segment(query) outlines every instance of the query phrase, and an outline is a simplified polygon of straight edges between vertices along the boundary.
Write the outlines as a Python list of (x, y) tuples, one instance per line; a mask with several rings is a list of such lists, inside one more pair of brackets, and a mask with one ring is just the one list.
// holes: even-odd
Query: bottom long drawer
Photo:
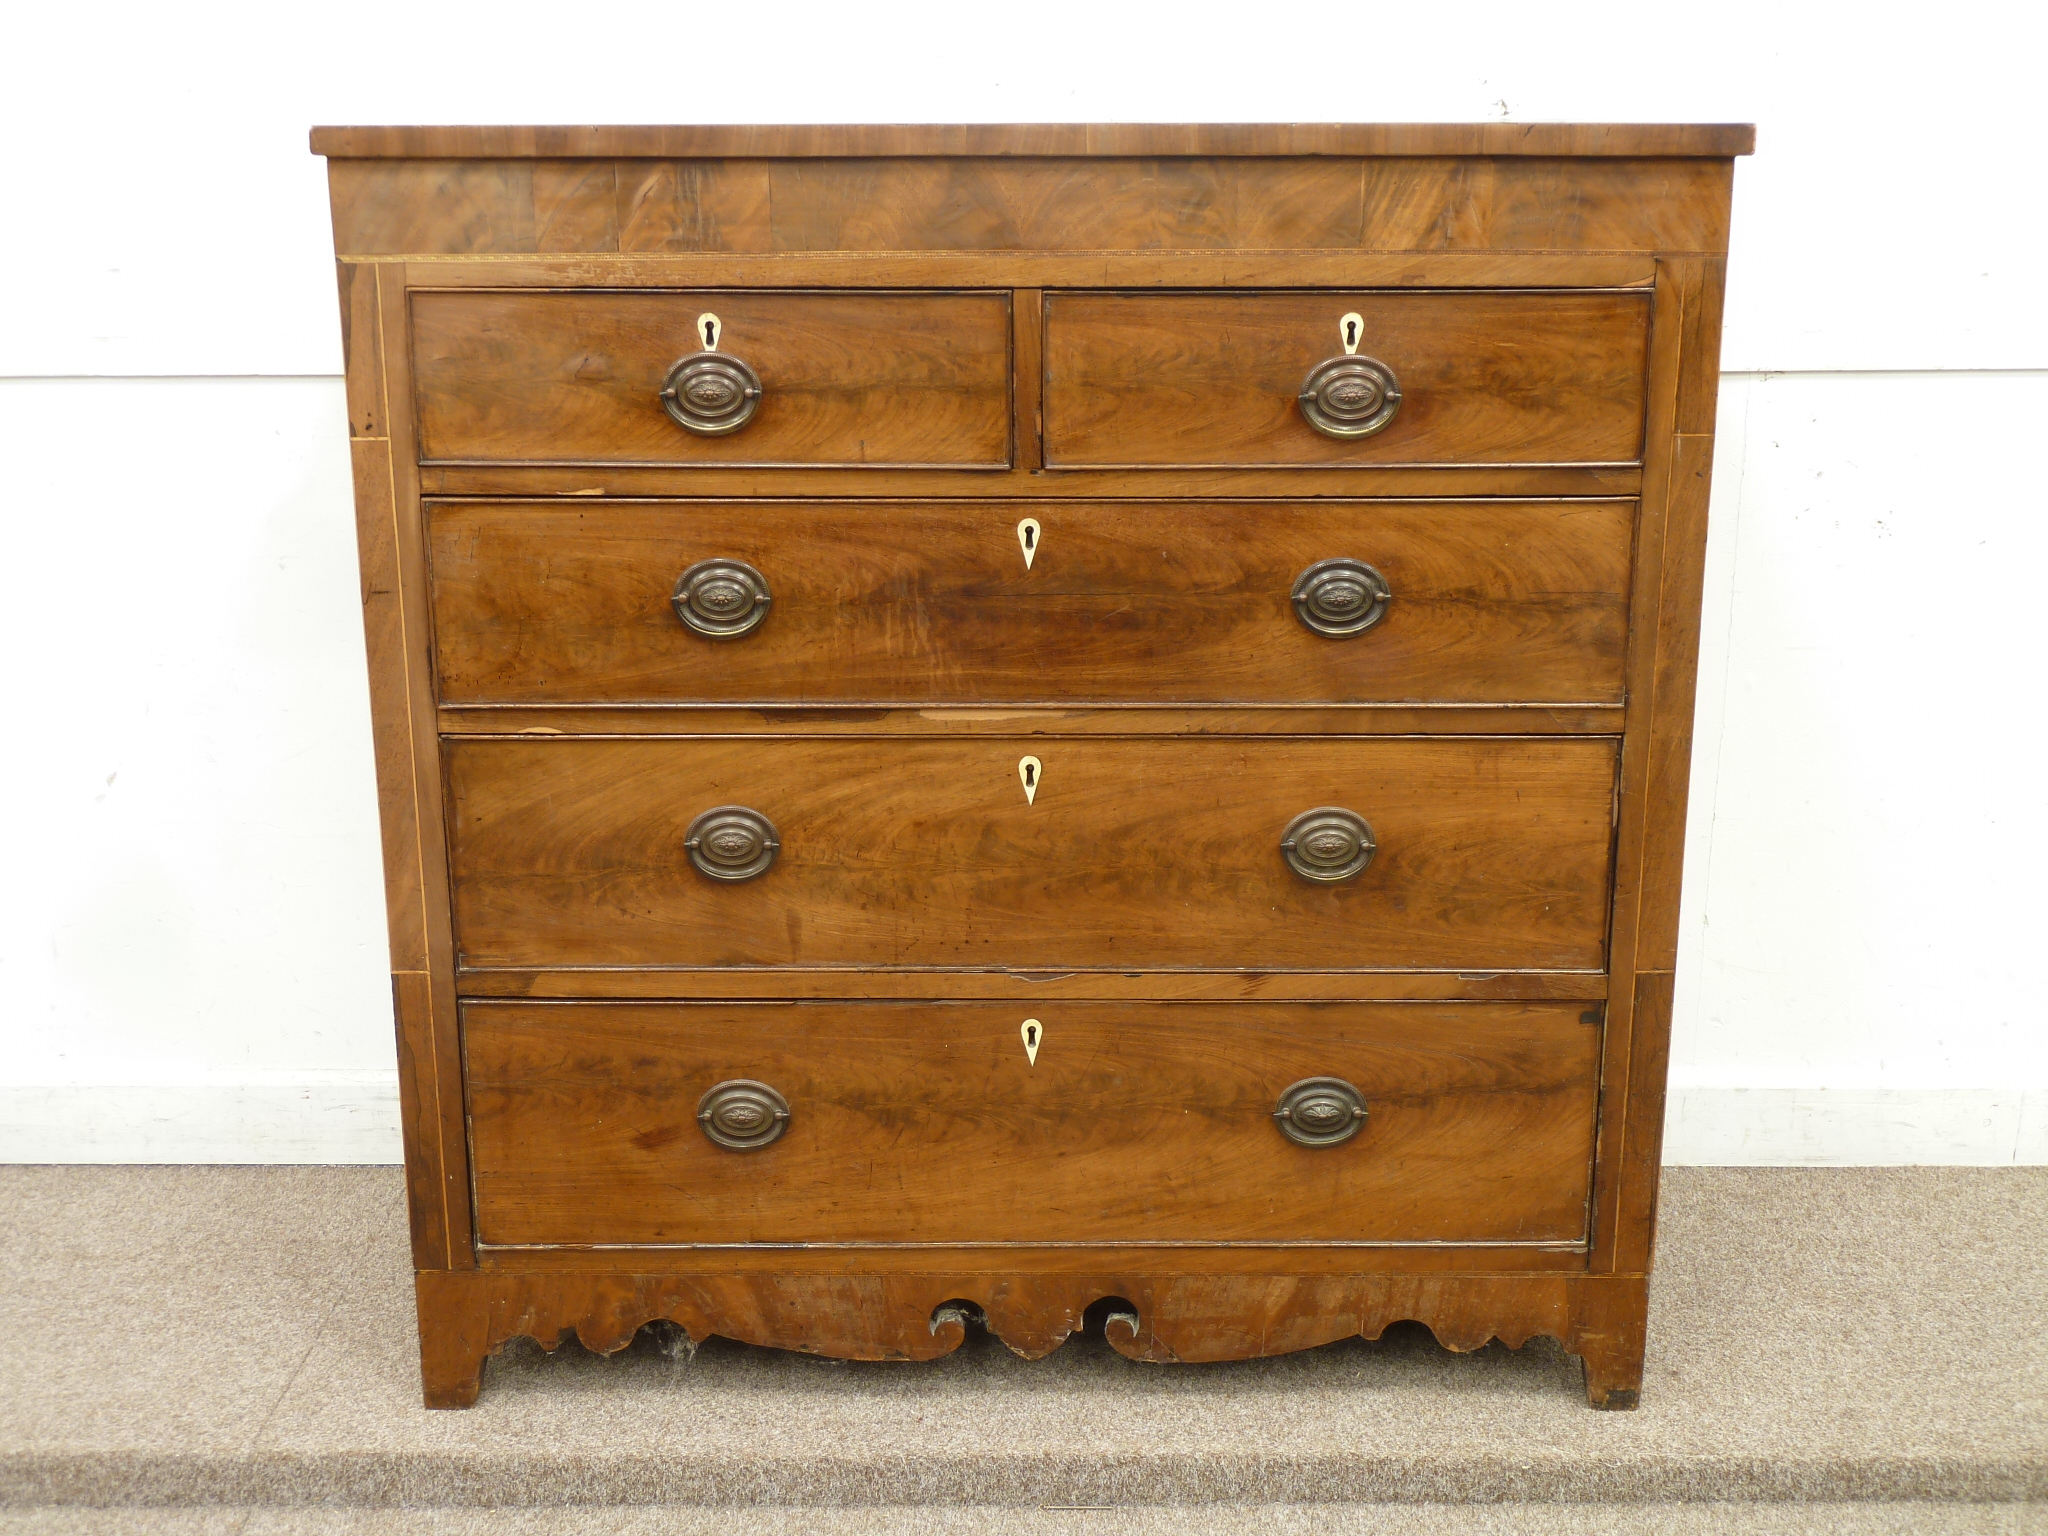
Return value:
[(1013, 1004), (759, 1003), (753, 1004), (468, 1003), (463, 1015), (479, 1240), (491, 1245), (1106, 1242), (1577, 1242), (1586, 1230), (1600, 1031), (1583, 1003), (1046, 1004), (1032, 1029)]

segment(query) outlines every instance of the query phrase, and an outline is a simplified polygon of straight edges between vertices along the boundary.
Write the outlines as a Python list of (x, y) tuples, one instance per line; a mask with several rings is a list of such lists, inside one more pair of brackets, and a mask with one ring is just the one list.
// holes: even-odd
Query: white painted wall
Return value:
[(2040, 584), (2048, 506), (2031, 463), (2048, 407), (2047, 223), (2031, 144), (2045, 29), (2039, 7), (1725, 4), (1706, 12), (1488, 4), (1263, 25), (1236, 3), (1038, 5), (1035, 25), (953, 4), (736, 7), (411, 4), (401, 12), (117, 1), (10, 15), (0, 131), (11, 153), (0, 213), (0, 508), (8, 557), (0, 648), (14, 668), (0, 794), (8, 815), (0, 916), (0, 1158), (388, 1161), (397, 1150), (374, 814), (322, 165), (304, 152), (309, 123), (1078, 120), (1756, 120), (1762, 151), (1739, 168), (1670, 1141), (1675, 1161), (2048, 1161), (2048, 1008), (2029, 971), (2045, 911)]

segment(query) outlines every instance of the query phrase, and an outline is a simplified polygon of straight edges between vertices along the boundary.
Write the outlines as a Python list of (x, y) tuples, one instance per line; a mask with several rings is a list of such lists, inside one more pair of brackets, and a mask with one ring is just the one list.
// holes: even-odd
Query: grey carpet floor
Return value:
[(1893, 1503), (1530, 1505), (1179, 1506), (1093, 1511), (986, 1508), (961, 1509), (677, 1508), (556, 1507), (543, 1510), (234, 1508), (198, 1509), (0, 1509), (0, 1536), (738, 1536), (1125, 1536), (2038, 1536), (2048, 1528), (2048, 1505)]
[(0, 1536), (17, 1531), (256, 1532), (705, 1531), (1092, 1533), (1302, 1531), (2006, 1532), (2048, 1530), (2048, 1170), (1670, 1170), (1643, 1408), (1606, 1415), (1585, 1408), (1575, 1362), (1547, 1341), (1455, 1357), (1413, 1327), (1271, 1361), (1188, 1367), (1139, 1366), (1084, 1338), (1033, 1364), (982, 1338), (932, 1365), (839, 1364), (715, 1342), (679, 1366), (645, 1343), (613, 1359), (519, 1345), (490, 1363), (476, 1410), (431, 1414), (420, 1408), (399, 1175), (383, 1169), (0, 1168), (11, 1233), (0, 1254)]

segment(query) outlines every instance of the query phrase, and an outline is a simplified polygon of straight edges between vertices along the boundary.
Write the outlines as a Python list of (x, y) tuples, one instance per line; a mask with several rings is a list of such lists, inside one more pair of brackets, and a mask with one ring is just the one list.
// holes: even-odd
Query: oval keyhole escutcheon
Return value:
[(1035, 798), (1042, 776), (1042, 766), (1039, 759), (1027, 754), (1018, 761), (1018, 773), (1028, 804), (1035, 804)]
[(1037, 1019), (1026, 1019), (1020, 1027), (1020, 1032), (1027, 1057), (1027, 1063), (1034, 1066), (1043, 1035), (1043, 1027)]

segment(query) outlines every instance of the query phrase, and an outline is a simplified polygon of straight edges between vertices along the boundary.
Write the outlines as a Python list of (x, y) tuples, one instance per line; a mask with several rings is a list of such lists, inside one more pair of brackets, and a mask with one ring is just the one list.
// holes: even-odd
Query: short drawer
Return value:
[[(1061, 293), (1045, 302), (1043, 411), (1047, 467), (1305, 467), (1359, 465), (1519, 466), (1638, 463), (1643, 442), (1650, 293), (1646, 290), (1514, 291), (1441, 290), (1356, 293)], [(1346, 314), (1361, 318), (1357, 354), (1382, 364), (1400, 396), (1384, 426), (1364, 437), (1334, 437), (1316, 429), (1300, 398), (1316, 366), (1346, 356), (1340, 326)], [(1341, 425), (1368, 426), (1386, 409), (1380, 407)]]
[(1620, 702), (1634, 502), (1616, 502), (965, 502), (437, 503), (428, 510), (437, 660), (442, 700), (452, 703), (805, 702)]
[[(1585, 1233), (1601, 1029), (1583, 1004), (1044, 1004), (1035, 1062), (1026, 1055), (1021, 1009), (995, 1004), (468, 1004), (463, 1017), (479, 1239), (493, 1245), (1194, 1242), (1581, 1243)], [(1290, 1087), (1316, 1078), (1335, 1082), (1287, 1098)]]
[[(412, 296), (412, 342), (420, 453), (424, 462), (862, 467), (1002, 468), (1011, 461), (1009, 298), (1002, 293), (523, 291), (419, 291)], [(676, 365), (705, 349), (699, 320), (710, 313), (720, 321), (717, 352), (750, 368), (760, 390), (752, 416), (734, 430), (705, 434), (677, 422), (661, 395)]]
[[(999, 738), (540, 738), (459, 738), (446, 745), (457, 947), (464, 966), (866, 966), (1109, 969), (1598, 968), (1603, 964), (1616, 748), (1611, 738)], [(1331, 877), (1365, 852), (1340, 826), (1303, 841), (1297, 818), (1326, 807), (1362, 818), (1376, 850), (1362, 870), (1340, 879), (1306, 878), (1290, 862), (1282, 840), (1297, 826), (1294, 858)], [(720, 807), (743, 807), (756, 822), (699, 822)]]

